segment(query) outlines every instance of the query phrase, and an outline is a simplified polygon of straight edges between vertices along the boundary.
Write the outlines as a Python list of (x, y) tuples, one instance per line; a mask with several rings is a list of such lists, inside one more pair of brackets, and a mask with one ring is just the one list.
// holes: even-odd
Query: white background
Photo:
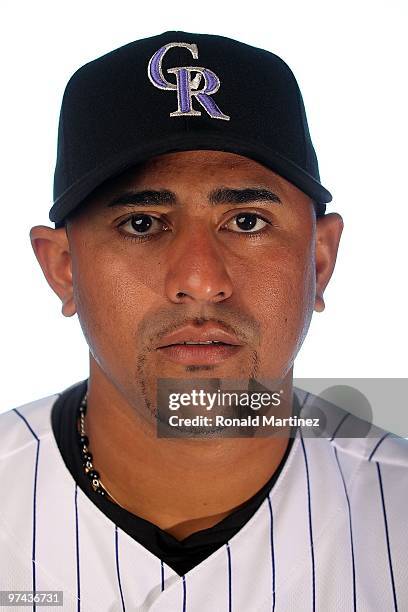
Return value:
[(298, 80), (304, 99), (311, 133), (319, 161), (322, 182), (335, 196), (327, 211), (338, 211), (346, 222), (336, 269), (326, 293), (326, 311), (314, 316), (308, 337), (296, 362), (296, 377), (407, 377), (407, 258), (408, 226), (406, 182), (407, 170), (407, 10), (403, 1), (307, 2), (281, 1), (243, 3), (219, 1), (159, 2), (72, 0), (65, 2), (3, 0), (1, 7), (1, 93), (0, 98), (1, 204), (0, 249), (1, 263), (1, 411), (58, 391), (88, 376), (88, 352), (77, 317), (63, 318), (59, 300), (47, 285), (29, 242), (29, 227), (38, 224), (51, 225), (47, 215), (52, 202), (52, 181), (56, 150), (57, 123), (62, 94), (68, 78), (80, 65), (132, 40), (170, 30), (222, 34), (277, 53), (289, 64)]

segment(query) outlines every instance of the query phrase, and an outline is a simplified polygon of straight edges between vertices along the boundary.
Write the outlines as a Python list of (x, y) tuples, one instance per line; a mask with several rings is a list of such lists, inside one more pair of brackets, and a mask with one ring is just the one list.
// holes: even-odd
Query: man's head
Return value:
[[(67, 228), (33, 228), (31, 235), (35, 251), (49, 283), (62, 301), (64, 315), (77, 313), (95, 365), (133, 404), (142, 395), (148, 407), (153, 410), (157, 379), (210, 376), (222, 379), (283, 378), (288, 375), (308, 329), (314, 309), (320, 311), (324, 309), (323, 293), (333, 271), (342, 225), (340, 216), (334, 213), (317, 218), (311, 198), (274, 172), (249, 158), (219, 151), (189, 151), (159, 156), (132, 168), (101, 186), (67, 222)], [(186, 341), (215, 328), (229, 334), (226, 342), (238, 345), (225, 350), (205, 347), (206, 355), (163, 347), (183, 340), (169, 335), (179, 329)]]
[(77, 313), (91, 352), (91, 374), (110, 381), (136, 408), (142, 398), (152, 412), (157, 379), (201, 375), (223, 379), (276, 378), (290, 377), (293, 362), (309, 327), (313, 310), (324, 309), (323, 294), (334, 267), (343, 222), (338, 214), (323, 215), (332, 195), (322, 186), (299, 87), (289, 67), (274, 54), (219, 36), (169, 32), (127, 45), (82, 67), (68, 82), (62, 105), (54, 188), (55, 199), (49, 215), (57, 229), (40, 226), (31, 229), (32, 244), (49, 283), (61, 299), (66, 317)]

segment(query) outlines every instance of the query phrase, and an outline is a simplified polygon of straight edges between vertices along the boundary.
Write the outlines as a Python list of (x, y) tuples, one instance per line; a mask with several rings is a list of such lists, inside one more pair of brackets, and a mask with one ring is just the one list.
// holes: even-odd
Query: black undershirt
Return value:
[[(77, 419), (78, 409), (87, 387), (88, 380), (86, 379), (65, 390), (57, 399), (52, 408), (51, 419), (53, 432), (62, 457), (68, 469), (79, 487), (106, 516), (123, 531), (164, 562), (181, 576), (200, 563), (228, 541), (246, 524), (260, 506), (275, 483), (286, 461), (293, 443), (294, 437), (290, 437), (288, 445), (281, 462), (268, 482), (252, 497), (239, 508), (213, 526), (193, 533), (181, 541), (152, 523), (135, 515), (96, 493), (84, 471), (80, 450), (77, 439)], [(299, 403), (295, 392), (294, 395), (294, 415), (299, 415)], [(292, 427), (292, 436), (296, 429)]]

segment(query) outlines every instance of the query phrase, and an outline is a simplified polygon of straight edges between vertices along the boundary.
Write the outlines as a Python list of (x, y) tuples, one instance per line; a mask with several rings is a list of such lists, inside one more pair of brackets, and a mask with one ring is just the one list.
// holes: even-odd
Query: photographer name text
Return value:
[(258, 415), (252, 415), (242, 418), (231, 418), (220, 415), (213, 417), (200, 415), (190, 418), (186, 418), (175, 415), (171, 415), (168, 421), (170, 426), (175, 427), (261, 427), (287, 427), (289, 426), (294, 427), (298, 426), (307, 427), (319, 427), (320, 418), (302, 418), (294, 416), (283, 418), (279, 418), (274, 416)]

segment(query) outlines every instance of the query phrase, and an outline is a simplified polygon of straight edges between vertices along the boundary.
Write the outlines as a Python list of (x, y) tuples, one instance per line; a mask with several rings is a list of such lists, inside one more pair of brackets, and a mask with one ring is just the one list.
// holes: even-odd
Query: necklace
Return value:
[(108, 490), (101, 482), (99, 472), (94, 468), (92, 460), (93, 458), (92, 454), (89, 450), (89, 438), (86, 434), (85, 427), (85, 417), (87, 409), (87, 402), (88, 390), (81, 401), (78, 412), (79, 422), (78, 441), (82, 456), (82, 462), (85, 473), (88, 477), (90, 479), (93, 490), (102, 497), (109, 498), (118, 505), (123, 508)]

